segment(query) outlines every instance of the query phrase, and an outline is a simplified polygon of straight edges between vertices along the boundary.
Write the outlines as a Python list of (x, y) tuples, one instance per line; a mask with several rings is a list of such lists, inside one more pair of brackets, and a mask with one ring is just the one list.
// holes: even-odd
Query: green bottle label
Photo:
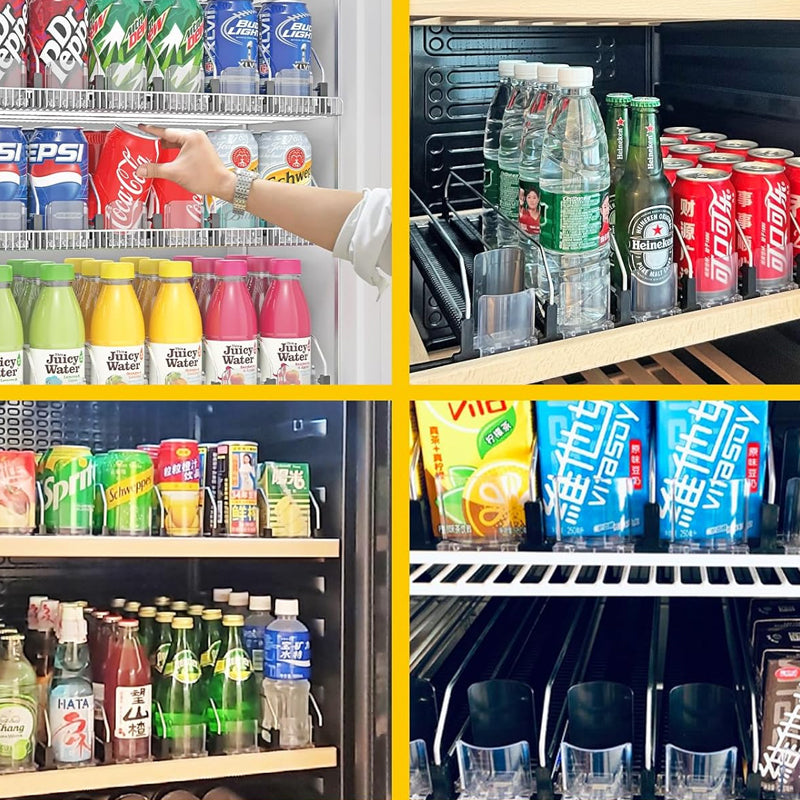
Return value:
[(15, 700), (0, 703), (0, 762), (22, 762), (28, 760), (32, 754), (36, 721), (33, 703), (26, 698), (20, 697)]
[(168, 665), (167, 670), (171, 667), (176, 680), (181, 683), (188, 685), (192, 685), (200, 679), (201, 675), (201, 671), (200, 664), (197, 658), (191, 650), (185, 650), (177, 652), (172, 662)]
[(167, 642), (158, 645), (156, 652), (155, 663), (155, 668), (157, 672), (164, 674), (168, 674), (165, 669), (172, 666), (172, 664), (167, 665), (166, 662), (171, 644)]
[(519, 222), (522, 228), (529, 234), (536, 235), (540, 234), (540, 187), (538, 181), (524, 179), (520, 179), (519, 216)]
[(246, 650), (242, 648), (234, 648), (226, 653), (224, 657), (216, 662), (214, 674), (224, 673), (231, 680), (238, 682), (243, 682), (247, 680), (252, 673), (252, 663)]
[(500, 171), (500, 208), (504, 216), (511, 220), (517, 221), (519, 214), (520, 192), (518, 172), (513, 172), (502, 169)]
[(485, 158), (484, 161), (484, 197), (491, 203), (495, 205), (499, 205), (500, 199), (500, 170), (498, 160)]
[(221, 644), (221, 640), (217, 640), (212, 643), (210, 647), (201, 654), (201, 666), (203, 669), (214, 666), (216, 663)]
[(550, 250), (572, 253), (588, 252), (608, 243), (609, 233), (610, 200), (608, 191), (579, 193), (562, 195), (542, 189), (540, 202), (541, 214), (541, 228), (540, 241), (542, 246)]
[(672, 263), (673, 243), (673, 209), (666, 204), (647, 208), (635, 213), (631, 219), (628, 229), (628, 261), (630, 270), (640, 283), (650, 286), (660, 286), (673, 277)]

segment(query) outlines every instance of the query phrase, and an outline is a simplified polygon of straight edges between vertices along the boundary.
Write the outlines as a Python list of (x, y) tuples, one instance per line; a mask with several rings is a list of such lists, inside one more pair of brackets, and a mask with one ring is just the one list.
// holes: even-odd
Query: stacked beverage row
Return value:
[(157, 444), (143, 444), (134, 449), (119, 449), (99, 454), (84, 446), (58, 445), (39, 453), (25, 450), (0, 451), (0, 534), (29, 534), (35, 532), (58, 535), (166, 536), (179, 537), (208, 536), (256, 538), (267, 531), (271, 537), (294, 538), (311, 537), (311, 504), (309, 464), (259, 460), (257, 443), (244, 441), (201, 443), (191, 439), (169, 439)]
[[(311, 746), (312, 728), (309, 712), (311, 665), (311, 643), (308, 629), (298, 620), (299, 606), (297, 599), (275, 599), (273, 611), (272, 597), (216, 588), (207, 606), (159, 596), (150, 604), (116, 597), (106, 610), (90, 606), (88, 601), (64, 602), (38, 595), (30, 597), (25, 628), (4, 622), (0, 632), (0, 699), (7, 714), (19, 719), (0, 754), (0, 771), (149, 761), (153, 758), (177, 758), (255, 752), (263, 748), (295, 748)], [(37, 743), (46, 754), (37, 758)]]
[(0, 45), (3, 57), (0, 69), (0, 86), (63, 89), (97, 88), (118, 91), (143, 91), (149, 88), (171, 92), (196, 93), (205, 91), (207, 80), (220, 80), (218, 91), (247, 94), (259, 93), (262, 81), (273, 80), (278, 94), (310, 95), (312, 90), (312, 20), (304, 2), (263, 2), (258, 11), (251, 0), (209, 0), (203, 5), (197, 0), (88, 0), (12, 0), (6, 7)]
[[(85, 230), (91, 226), (114, 230), (136, 230), (150, 227), (174, 229), (225, 228), (256, 228), (268, 224), (249, 213), (236, 214), (231, 204), (214, 197), (195, 196), (169, 180), (140, 178), (135, 170), (146, 163), (169, 163), (177, 157), (179, 149), (162, 147), (157, 137), (131, 126), (117, 124), (111, 132), (82, 130), (77, 128), (38, 128), (27, 132), (15, 127), (0, 128), (0, 230)], [(312, 149), (306, 134), (296, 131), (268, 131), (257, 135), (245, 130), (218, 130), (208, 134), (222, 161), (229, 170), (247, 169), (265, 180), (301, 185), (312, 183)]]
[(89, 795), (81, 796), (80, 800), (258, 800), (255, 796), (244, 797), (240, 792), (236, 792), (224, 786), (216, 786), (206, 791), (201, 789), (193, 791), (186, 788), (170, 788), (166, 787), (136, 790), (126, 790), (116, 794)]
[(123, 257), (119, 263), (88, 258), (70, 258), (64, 264), (12, 259), (12, 264), (0, 266), (0, 384), (65, 385), (99, 384), (114, 385), (208, 385), (307, 384), (311, 382), (311, 318), (300, 281), (302, 266), (299, 260), (244, 255), (219, 259), (185, 256), (171, 262), (142, 257)]

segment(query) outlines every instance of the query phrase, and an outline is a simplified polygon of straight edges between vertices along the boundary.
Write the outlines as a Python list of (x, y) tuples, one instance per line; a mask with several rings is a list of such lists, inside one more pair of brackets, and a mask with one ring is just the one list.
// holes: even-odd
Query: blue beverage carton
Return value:
[[(641, 536), (644, 531), (644, 507), (648, 499), (651, 428), (651, 407), (648, 401), (613, 402), (609, 401), (538, 401), (536, 407), (541, 495), (545, 516), (545, 526), (548, 537), (555, 537), (558, 531), (556, 509), (560, 512), (561, 539), (618, 536)], [(614, 482), (618, 482), (627, 496), (627, 506), (623, 515), (611, 494), (619, 491)], [(630, 479), (628, 484), (619, 479)]]
[[(715, 541), (731, 539), (731, 520), (740, 514), (736, 539), (743, 539), (741, 529), (746, 526), (746, 538), (759, 537), (761, 509), (768, 452), (768, 403), (764, 401), (659, 401), (657, 406), (656, 463), (656, 498), (660, 508), (660, 538), (715, 547)], [(744, 518), (745, 479), (748, 486), (746, 501), (746, 524)]]

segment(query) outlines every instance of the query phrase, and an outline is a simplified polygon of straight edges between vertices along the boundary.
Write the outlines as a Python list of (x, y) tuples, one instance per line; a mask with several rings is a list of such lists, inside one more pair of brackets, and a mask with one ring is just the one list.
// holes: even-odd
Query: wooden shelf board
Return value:
[(800, 289), (768, 296), (577, 337), (477, 359), (434, 367), (411, 374), (411, 383), (417, 385), (460, 385), (481, 384), (512, 385), (529, 384), (623, 362), (653, 354), (685, 348), (722, 338), (794, 320), (800, 318)]
[(15, 535), (0, 537), (0, 557), (65, 558), (312, 558), (339, 558), (340, 544), (338, 539), (308, 538), (303, 539), (273, 538), (254, 539), (198, 537), (185, 538), (104, 536), (68, 536)]
[(37, 797), (54, 793), (79, 792), (174, 782), (222, 779), (237, 776), (299, 771), (335, 767), (337, 763), (337, 752), (335, 747), (320, 747), (301, 750), (273, 751), (249, 754), (102, 766), (0, 775), (0, 798)]

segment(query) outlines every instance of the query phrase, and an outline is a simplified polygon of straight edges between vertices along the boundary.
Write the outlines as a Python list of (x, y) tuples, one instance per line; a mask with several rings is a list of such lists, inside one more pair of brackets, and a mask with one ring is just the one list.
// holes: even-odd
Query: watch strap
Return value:
[(233, 209), (238, 214), (244, 214), (251, 189), (253, 181), (258, 177), (257, 173), (240, 168), (235, 171), (236, 179), (234, 188), (233, 203)]

